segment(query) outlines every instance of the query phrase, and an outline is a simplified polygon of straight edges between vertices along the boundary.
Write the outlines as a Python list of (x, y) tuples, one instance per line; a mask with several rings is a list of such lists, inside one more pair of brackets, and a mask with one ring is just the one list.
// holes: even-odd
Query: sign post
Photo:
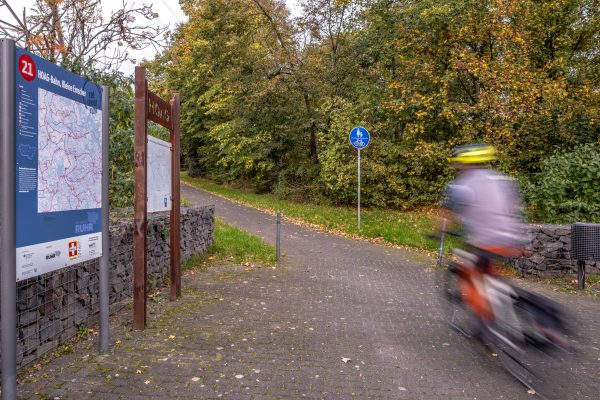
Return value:
[(16, 257), (15, 228), (16, 224), (15, 215), (15, 72), (14, 41), (7, 39), (0, 39), (0, 152), (1, 156), (0, 165), (2, 177), (0, 195), (1, 219), (1, 249), (0, 272), (1, 297), (0, 301), (1, 311), (1, 340), (2, 400), (9, 400), (16, 399), (16, 286)]
[[(108, 287), (108, 171), (106, 167), (108, 160), (107, 132), (108, 126), (108, 93), (100, 86), (16, 46), (14, 41), (2, 38), (0, 48), (0, 134), (2, 179), (0, 196), (2, 217), (1, 299), (2, 315), (2, 399), (16, 398), (16, 282), (25, 280), (86, 261), (101, 258), (100, 287)], [(101, 323), (108, 311), (108, 290), (100, 290), (101, 337), (103, 341), (108, 342), (108, 324)]]
[(180, 239), (180, 133), (179, 128), (180, 98), (178, 93), (175, 93), (170, 102), (170, 107), (172, 119), (172, 128), (170, 133), (171, 149), (172, 153), (171, 162), (171, 205), (170, 218), (171, 222), (170, 227), (170, 249), (171, 253), (170, 262), (170, 275), (177, 278), (171, 280), (170, 300), (172, 301), (181, 296), (181, 262)]
[(363, 127), (359, 126), (352, 129), (349, 135), (349, 140), (352, 146), (358, 150), (358, 206), (357, 215), (358, 229), (360, 232), (361, 226), (360, 210), (361, 202), (361, 149), (365, 148), (369, 144), (370, 138), (369, 132)]
[[(145, 76), (145, 67), (135, 67), (135, 129), (134, 152), (135, 176), (134, 225), (134, 328), (143, 330), (146, 324), (146, 294), (147, 280), (146, 275), (147, 255), (147, 212), (170, 211), (170, 300), (174, 301), (181, 296), (181, 286), (180, 213), (180, 194), (179, 171), (180, 149), (179, 118), (179, 94), (174, 94), (168, 103), (155, 94), (148, 90), (148, 83)], [(147, 124), (148, 119), (170, 130), (170, 143), (147, 135)], [(151, 179), (147, 179), (150, 171)]]
[(109, 330), (110, 266), (109, 214), (109, 175), (110, 171), (109, 158), (109, 127), (110, 123), (109, 104), (109, 87), (104, 84), (102, 94), (102, 181), (102, 191), (105, 195), (102, 196), (102, 234), (105, 239), (102, 243), (102, 257), (100, 261), (99, 280), (99, 316), (100, 332), (99, 349), (101, 353), (107, 353), (109, 349)]

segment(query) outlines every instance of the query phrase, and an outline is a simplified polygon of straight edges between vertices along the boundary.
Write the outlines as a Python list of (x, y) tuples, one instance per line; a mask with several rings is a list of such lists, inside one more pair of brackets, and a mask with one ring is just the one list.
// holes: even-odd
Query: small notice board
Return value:
[(171, 184), (172, 144), (152, 136), (148, 135), (148, 205), (148, 212), (154, 212), (167, 211), (171, 210), (172, 205), (171, 192)]

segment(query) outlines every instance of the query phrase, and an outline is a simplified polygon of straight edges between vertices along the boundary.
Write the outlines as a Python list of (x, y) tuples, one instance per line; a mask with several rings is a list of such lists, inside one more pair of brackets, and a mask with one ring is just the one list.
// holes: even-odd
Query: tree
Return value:
[(257, 190), (270, 190), (277, 178), (278, 169), (283, 157), (290, 154), (294, 137), (294, 109), (298, 99), (289, 79), (291, 43), (289, 27), (286, 23), (287, 12), (280, 2), (241, 0), (208, 0), (204, 1), (185, 1), (181, 6), (190, 19), (177, 29), (170, 50), (149, 65), (151, 71), (165, 80), (165, 85), (181, 92), (182, 98), (181, 115), (187, 159), (197, 170), (217, 179), (250, 181)]
[(338, 203), (354, 203), (355, 174), (352, 167), (355, 155), (346, 141), (349, 130), (357, 125), (367, 126), (374, 138), (363, 157), (363, 201), (368, 205), (405, 208), (435, 203), (451, 173), (447, 159), (453, 145), (482, 141), (496, 145), (500, 151), (500, 168), (526, 181), (534, 179), (543, 164), (559, 148), (573, 149), (582, 144), (597, 142), (600, 135), (600, 47), (600, 0), (305, 0), (302, 15), (291, 22), (280, 0), (185, 0), (182, 4), (190, 18), (177, 32), (169, 49), (150, 65), (165, 87), (182, 91), (182, 124), (186, 133), (187, 155), (206, 176), (238, 182), (249, 181), (259, 190), (272, 190), (299, 198), (317, 195)]
[(2, 1), (13, 17), (15, 21), (0, 21), (0, 30), (14, 38), (21, 47), (36, 53), (50, 61), (76, 71), (88, 71), (105, 72), (117, 70), (123, 62), (130, 59), (129, 50), (134, 49), (143, 49), (150, 46), (160, 49), (163, 45), (167, 28), (151, 22), (159, 16), (149, 6), (134, 6), (123, 1), (122, 8), (112, 13), (109, 19), (104, 19), (101, 12), (101, 0), (38, 0), (28, 15), (25, 8), (19, 17), (6, 0)]

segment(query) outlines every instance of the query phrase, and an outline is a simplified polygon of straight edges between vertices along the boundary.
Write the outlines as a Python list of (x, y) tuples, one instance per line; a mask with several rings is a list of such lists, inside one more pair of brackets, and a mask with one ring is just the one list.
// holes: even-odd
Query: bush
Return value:
[(533, 182), (525, 186), (525, 193), (530, 206), (531, 218), (538, 221), (558, 223), (571, 223), (577, 221), (600, 222), (600, 192), (598, 184), (600, 180), (600, 145), (590, 144), (581, 145), (570, 151), (558, 152), (541, 162), (541, 172), (536, 175)]

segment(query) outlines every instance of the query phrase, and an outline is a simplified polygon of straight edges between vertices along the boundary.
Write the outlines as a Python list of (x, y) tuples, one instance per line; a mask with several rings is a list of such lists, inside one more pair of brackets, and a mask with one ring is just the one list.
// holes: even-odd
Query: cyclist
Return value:
[(519, 255), (524, 243), (523, 225), (521, 217), (522, 209), (522, 201), (516, 182), (507, 176), (489, 167), (489, 162), (496, 159), (496, 150), (491, 146), (483, 144), (471, 144), (455, 148), (450, 160), (458, 173), (457, 177), (446, 189), (445, 201), (442, 205), (442, 213), (445, 218), (461, 227), (465, 241), (471, 248), (476, 257), (473, 268), (469, 270), (469, 276), (461, 276), (460, 288), (463, 300), (472, 310), (477, 320), (478, 336), (484, 333), (485, 328), (494, 318), (493, 308), (486, 296), (483, 275), (493, 273), (493, 260), (502, 257), (513, 257)]

